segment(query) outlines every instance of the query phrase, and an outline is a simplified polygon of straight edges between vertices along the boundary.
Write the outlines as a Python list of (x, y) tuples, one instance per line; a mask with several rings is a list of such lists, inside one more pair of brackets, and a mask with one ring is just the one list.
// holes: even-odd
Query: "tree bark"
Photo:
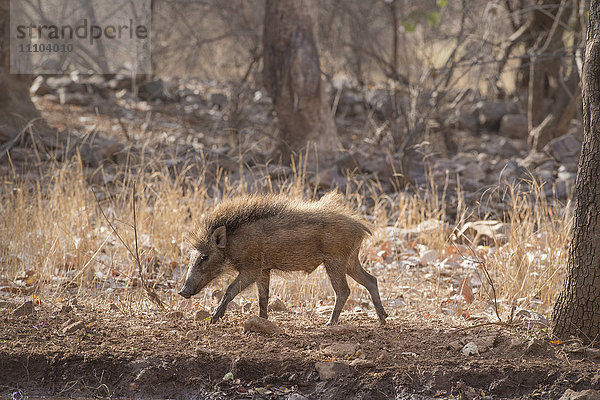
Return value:
[(308, 144), (311, 151), (314, 149), (309, 144), (316, 144), (319, 160), (330, 161), (334, 158), (337, 145), (337, 138), (335, 125), (325, 92), (320, 70), (317, 37), (317, 0), (267, 0), (265, 13), (263, 42), (264, 48), (264, 65), (263, 74), (264, 84), (273, 101), (278, 121), (280, 143), (277, 147), (276, 152), (283, 162), (290, 162), (290, 158), (306, 149)]
[(575, 335), (587, 343), (598, 344), (600, 337), (600, 0), (592, 0), (590, 8), (585, 54), (582, 77), (584, 138), (576, 183), (576, 202), (573, 228), (564, 287), (559, 295), (554, 307), (552, 327), (554, 335), (565, 339)]

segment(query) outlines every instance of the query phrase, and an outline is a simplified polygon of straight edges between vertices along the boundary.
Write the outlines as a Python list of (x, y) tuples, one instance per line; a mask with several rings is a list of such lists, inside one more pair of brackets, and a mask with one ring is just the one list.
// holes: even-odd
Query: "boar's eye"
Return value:
[(199, 261), (202, 262), (208, 259), (208, 255), (206, 254), (201, 254), (199, 257)]

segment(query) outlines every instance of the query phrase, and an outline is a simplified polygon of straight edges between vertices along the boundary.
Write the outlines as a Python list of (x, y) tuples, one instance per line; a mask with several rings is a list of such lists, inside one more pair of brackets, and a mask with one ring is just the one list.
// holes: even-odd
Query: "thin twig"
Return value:
[(498, 305), (497, 296), (495, 286), (490, 274), (485, 265), (485, 261), (479, 259), (479, 258), (471, 246), (467, 245), (469, 249), (472, 253), (475, 258), (469, 258), (465, 256), (455, 244), (453, 240), (449, 238), (452, 245), (457, 251), (462, 258), (468, 261), (478, 264), (483, 272), (486, 279), (492, 290), (492, 297), (494, 308), (495, 313), (500, 323), (504, 324), (501, 317), (499, 312)]
[(163, 309), (165, 308), (164, 304), (155, 291), (147, 286), (145, 281), (139, 256), (138, 248), (137, 231), (136, 222), (135, 183), (133, 189), (133, 198), (132, 202), (134, 219), (134, 225), (133, 223), (135, 242), (135, 252), (130, 248), (118, 232), (117, 230), (105, 213), (95, 192), (92, 187), (92, 192), (99, 209), (102, 215), (115, 235), (131, 256), (135, 259), (140, 277), (142, 285), (148, 297), (156, 304)]

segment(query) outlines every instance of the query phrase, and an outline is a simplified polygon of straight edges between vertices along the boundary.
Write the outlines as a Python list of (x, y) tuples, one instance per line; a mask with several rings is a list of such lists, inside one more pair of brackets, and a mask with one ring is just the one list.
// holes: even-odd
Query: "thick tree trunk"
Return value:
[(308, 144), (315, 144), (319, 154), (319, 160), (332, 160), (337, 144), (337, 136), (333, 118), (326, 96), (320, 70), (317, 39), (317, 0), (267, 0), (265, 14), (263, 43), (264, 47), (264, 67), (263, 74), (264, 84), (273, 101), (278, 120), (280, 142), (277, 151), (283, 162), (289, 162), (291, 156), (306, 149)]
[(573, 230), (566, 275), (565, 285), (558, 298), (554, 308), (552, 325), (554, 334), (560, 338), (579, 337), (585, 342), (598, 345), (600, 338), (600, 0), (592, 0), (589, 15), (589, 23), (582, 80), (583, 98), (584, 137), (576, 186), (576, 201)]
[(0, 146), (14, 137), (31, 121), (39, 121), (40, 115), (38, 111), (33, 104), (29, 95), (29, 88), (31, 81), (29, 75), (22, 75), (10, 74), (9, 41), (9, 0), (0, 0), (0, 115)]

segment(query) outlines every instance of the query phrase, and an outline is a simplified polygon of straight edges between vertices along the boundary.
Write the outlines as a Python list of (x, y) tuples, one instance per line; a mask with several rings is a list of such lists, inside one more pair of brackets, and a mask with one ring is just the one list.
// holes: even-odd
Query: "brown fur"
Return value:
[(347, 273), (368, 289), (374, 301), (381, 322), (387, 317), (380, 302), (376, 279), (361, 268), (358, 256), (359, 248), (364, 238), (370, 231), (354, 212), (344, 205), (342, 196), (336, 193), (329, 193), (317, 202), (303, 202), (283, 196), (265, 195), (252, 195), (235, 198), (219, 204), (211, 215), (207, 217), (192, 242), (198, 256), (191, 264), (181, 294), (188, 297), (196, 293), (212, 280), (229, 268), (240, 273), (230, 286), (213, 318), (218, 319), (224, 312), (227, 303), (249, 284), (258, 282), (260, 315), (266, 317), (270, 270), (311, 272), (323, 263), (336, 293), (336, 302), (330, 323), (335, 323), (350, 291), (345, 278)]

